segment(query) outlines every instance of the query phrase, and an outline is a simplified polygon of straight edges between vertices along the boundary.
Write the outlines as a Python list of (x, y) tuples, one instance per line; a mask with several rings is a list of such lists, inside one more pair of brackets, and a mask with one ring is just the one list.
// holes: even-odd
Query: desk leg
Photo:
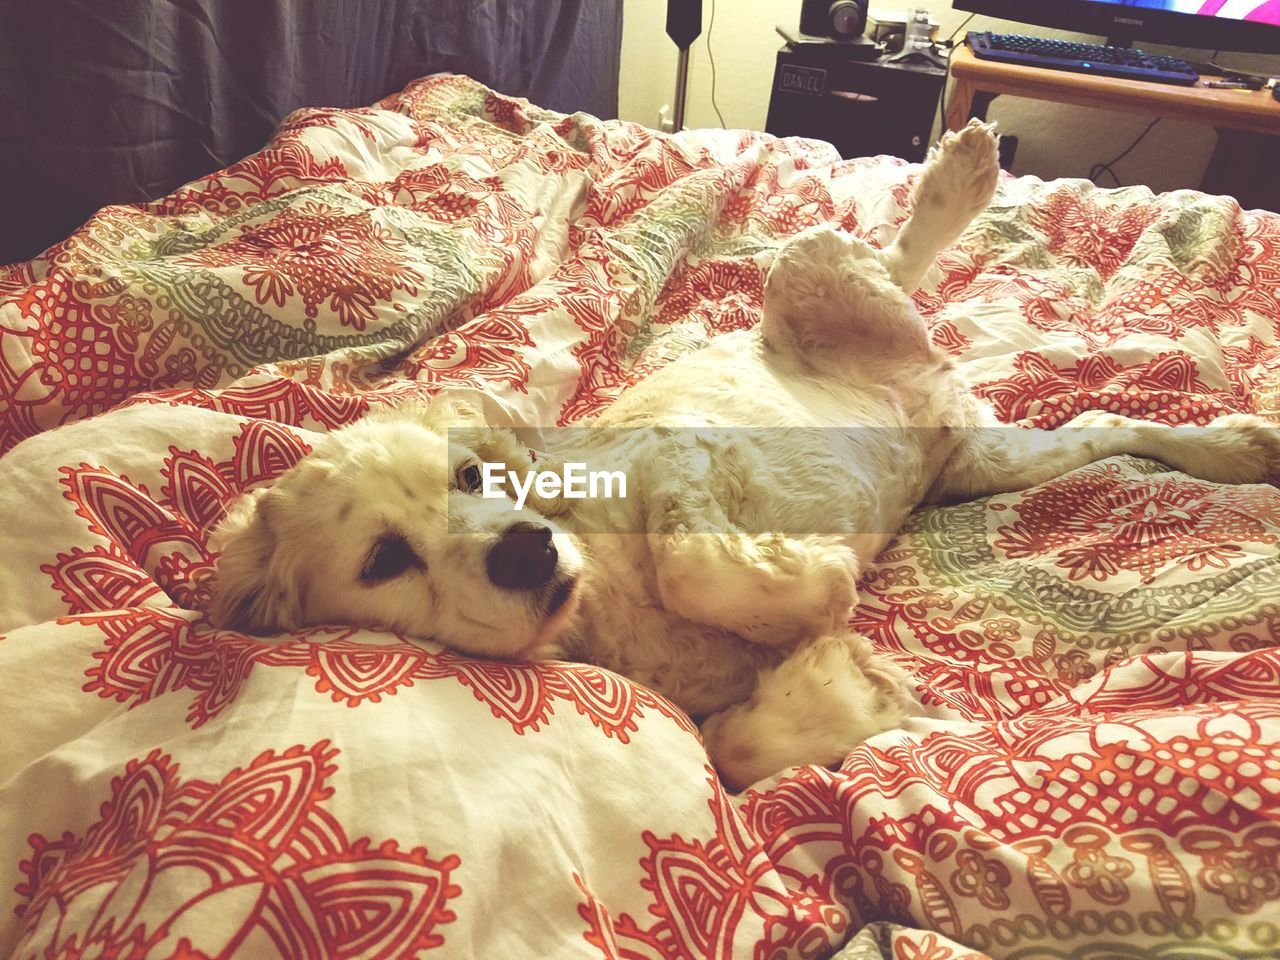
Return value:
[(1268, 210), (1280, 210), (1280, 185), (1273, 172), (1280, 168), (1280, 136), (1219, 128), (1217, 132), (1218, 140), (1198, 188), (1206, 193), (1231, 195), (1245, 208), (1260, 208)]
[(950, 97), (947, 102), (946, 115), (944, 119), (948, 130), (957, 131), (963, 128), (971, 117), (974, 98), (977, 91), (974, 83), (970, 80), (957, 78), (953, 85)]
[(957, 80), (953, 89), (952, 96), (947, 105), (947, 126), (949, 130), (960, 130), (965, 126), (970, 118), (976, 118), (985, 122), (990, 105), (998, 94), (978, 90), (971, 81)]

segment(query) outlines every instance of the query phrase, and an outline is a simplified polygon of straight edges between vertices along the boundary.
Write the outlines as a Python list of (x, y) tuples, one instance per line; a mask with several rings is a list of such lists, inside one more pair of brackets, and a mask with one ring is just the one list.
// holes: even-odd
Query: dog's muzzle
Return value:
[(527, 522), (519, 522), (507, 528), (497, 543), (488, 552), (486, 563), (488, 577), (495, 586), (515, 590), (532, 590), (542, 586), (554, 575), (558, 562), (558, 554), (552, 539), (552, 531), (544, 525)]

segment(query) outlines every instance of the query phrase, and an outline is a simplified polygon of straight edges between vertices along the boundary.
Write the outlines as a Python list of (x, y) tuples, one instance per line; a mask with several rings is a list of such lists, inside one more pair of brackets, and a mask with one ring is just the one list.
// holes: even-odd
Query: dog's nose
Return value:
[(519, 522), (506, 529), (498, 543), (491, 548), (487, 556), (487, 574), (493, 585), (509, 589), (533, 589), (545, 583), (554, 574), (559, 557), (552, 541), (552, 532), (548, 527), (530, 522)]

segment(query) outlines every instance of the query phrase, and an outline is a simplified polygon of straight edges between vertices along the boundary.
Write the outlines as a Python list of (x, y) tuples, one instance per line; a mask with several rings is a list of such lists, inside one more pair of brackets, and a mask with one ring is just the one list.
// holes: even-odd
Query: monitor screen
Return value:
[(1137, 41), (1172, 44), (1203, 49), (1280, 53), (1280, 0), (952, 0), (954, 8), (1006, 19), (1102, 36), (1113, 42), (1126, 43)]
[(1105, 2), (1115, 5), (1137, 7), (1229, 19), (1280, 25), (1280, 0), (1090, 0), (1090, 2)]

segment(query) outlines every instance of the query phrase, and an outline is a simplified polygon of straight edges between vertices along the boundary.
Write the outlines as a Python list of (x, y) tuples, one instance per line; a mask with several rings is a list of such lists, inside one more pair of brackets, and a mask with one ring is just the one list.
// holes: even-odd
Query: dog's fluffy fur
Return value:
[[(596, 424), (609, 427), (821, 427), (822, 431), (592, 431), (571, 458), (627, 471), (628, 498), (548, 502), (533, 497), (523, 510), (463, 490), (469, 465), (497, 460), (523, 475), (535, 465), (511, 431), (488, 428), (473, 410), (450, 403), (370, 417), (330, 435), (278, 482), (237, 502), (217, 533), (221, 547), (211, 616), (219, 624), (263, 633), (331, 621), (381, 627), (442, 641), (470, 654), (511, 658), (566, 656), (590, 660), (658, 689), (700, 719), (711, 756), (727, 781), (742, 786), (796, 763), (836, 763), (859, 741), (898, 724), (910, 706), (899, 673), (846, 628), (859, 576), (917, 504), (1026, 488), (1096, 459), (1124, 452), (1154, 457), (1198, 477), (1221, 482), (1258, 482), (1280, 464), (1280, 434), (1260, 418), (1236, 414), (1205, 430), (1177, 429), (1089, 413), (1054, 433), (989, 429), (996, 417), (964, 388), (949, 358), (933, 347), (909, 297), (931, 264), (990, 200), (998, 180), (995, 136), (977, 122), (943, 140), (921, 173), (913, 216), (883, 252), (824, 226), (801, 234), (781, 248), (768, 279), (763, 323), (758, 330), (727, 335), (631, 388)], [(503, 589), (487, 576), (486, 556), (506, 529), (520, 521), (549, 526), (558, 557), (553, 575), (534, 590)], [(770, 530), (823, 530), (813, 535), (758, 534)]]

